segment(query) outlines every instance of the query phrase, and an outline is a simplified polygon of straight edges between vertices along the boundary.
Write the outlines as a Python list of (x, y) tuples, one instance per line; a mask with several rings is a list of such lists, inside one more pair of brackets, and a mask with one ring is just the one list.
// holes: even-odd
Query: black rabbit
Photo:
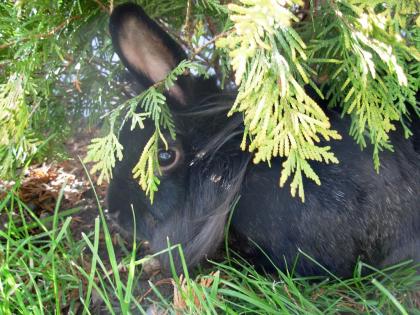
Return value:
[[(214, 80), (182, 76), (166, 94), (176, 125), (177, 139), (173, 142), (168, 134), (169, 150), (162, 148), (158, 154), (162, 175), (158, 193), (152, 205), (132, 176), (132, 170), (154, 129), (153, 123), (147, 123), (144, 129), (131, 130), (127, 123), (121, 131), (120, 140), (124, 147), (124, 159), (116, 165), (108, 193), (109, 211), (118, 217), (119, 224), (129, 231), (133, 225), (131, 204), (135, 213), (137, 237), (150, 240), (154, 252), (167, 247), (167, 236), (172, 244), (181, 244), (188, 264), (193, 266), (216, 252), (220, 246), (232, 204), (239, 198), (232, 216), (230, 230), (234, 241), (230, 246), (259, 267), (271, 266), (262, 251), (280, 268), (291, 267), (300, 249), (338, 276), (350, 276), (358, 259), (376, 267), (380, 267), (408, 259), (420, 262), (420, 154), (415, 152), (413, 142), (405, 139), (400, 132), (393, 132), (392, 139), (395, 149), (394, 153), (386, 151), (381, 154), (381, 165), (379, 175), (375, 172), (372, 161), (372, 150), (368, 148), (362, 151), (348, 134), (349, 121), (341, 118), (334, 112), (328, 112), (333, 127), (343, 136), (342, 140), (329, 143), (341, 163), (334, 165), (311, 162), (322, 183), (321, 187), (305, 179), (305, 202), (291, 196), (289, 189), (279, 189), (278, 181), (282, 160), (276, 158), (270, 167), (263, 164), (254, 165), (251, 161), (251, 154), (239, 148), (243, 130), (241, 115), (227, 118), (226, 114), (235, 96), (220, 92)], [(115, 8), (110, 21), (110, 31), (115, 49), (124, 64), (142, 85), (147, 87), (163, 79), (186, 55), (180, 46), (135, 4), (125, 4)], [(301, 275), (319, 275), (324, 271), (309, 260), (301, 257), (294, 268)], [(168, 257), (162, 257), (163, 263), (166, 267)]]

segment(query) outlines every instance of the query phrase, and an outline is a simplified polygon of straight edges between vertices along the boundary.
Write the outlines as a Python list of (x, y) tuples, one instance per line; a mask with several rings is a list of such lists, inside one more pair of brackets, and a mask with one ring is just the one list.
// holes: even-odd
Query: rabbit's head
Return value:
[[(116, 214), (120, 223), (127, 228), (133, 225), (132, 208), (134, 212), (138, 237), (143, 237), (151, 241), (152, 250), (160, 250), (167, 247), (167, 238), (171, 244), (181, 244), (188, 263), (193, 265), (215, 250), (222, 239), (224, 227), (228, 212), (238, 193), (249, 157), (239, 149), (242, 122), (239, 116), (227, 119), (226, 114), (232, 99), (227, 93), (222, 94), (213, 79), (194, 78), (184, 75), (179, 78), (174, 86), (165, 92), (167, 103), (174, 119), (177, 136), (175, 141), (164, 131), (168, 147), (162, 143), (158, 152), (160, 171), (158, 175), (160, 182), (159, 189), (152, 204), (133, 178), (132, 171), (144, 148), (154, 131), (154, 123), (147, 121), (144, 129), (130, 130), (130, 123), (126, 124), (120, 134), (120, 140), (124, 148), (124, 159), (116, 165), (108, 194), (108, 203), (110, 212)], [(110, 30), (114, 47), (122, 62), (141, 85), (147, 88), (160, 81), (186, 57), (184, 50), (154, 21), (149, 18), (140, 7), (133, 4), (126, 4), (116, 8), (112, 14), (110, 22)]]

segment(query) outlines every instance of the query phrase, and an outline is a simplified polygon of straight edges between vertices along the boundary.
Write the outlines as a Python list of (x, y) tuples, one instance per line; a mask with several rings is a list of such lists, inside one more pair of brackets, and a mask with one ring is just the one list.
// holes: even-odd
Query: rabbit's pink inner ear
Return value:
[[(130, 17), (124, 24), (120, 31), (119, 44), (121, 51), (128, 63), (137, 71), (143, 74), (155, 83), (163, 80), (172, 69), (177, 65), (174, 57), (170, 50), (165, 46), (157, 35), (149, 29), (147, 25), (134, 17)], [(186, 104), (186, 99), (182, 89), (177, 85), (175, 85), (168, 90), (170, 95), (176, 99), (182, 104)]]

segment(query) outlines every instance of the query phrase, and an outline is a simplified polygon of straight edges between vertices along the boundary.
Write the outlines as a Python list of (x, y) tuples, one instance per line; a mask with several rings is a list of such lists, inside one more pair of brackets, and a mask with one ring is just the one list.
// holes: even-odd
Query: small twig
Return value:
[[(220, 61), (219, 54), (215, 53), (213, 56), (211, 61), (210, 62), (210, 66), (213, 66), (214, 70), (215, 70), (216, 76), (220, 77)], [(217, 28), (211, 17), (207, 16), (205, 18), (210, 32), (212, 37), (214, 37), (217, 32)]]
[(16, 44), (20, 42), (24, 42), (28, 41), (32, 39), (43, 39), (52, 36), (57, 32), (63, 28), (71, 21), (77, 19), (78, 19), (82, 16), (74, 16), (67, 19), (57, 26), (53, 28), (53, 29), (46, 33), (31, 35), (33, 36), (24, 37), (24, 38), (0, 45), (0, 50), (7, 48)]
[(191, 40), (193, 31), (192, 22), (192, 9), (193, 3), (192, 5), (192, 0), (188, 0), (187, 4), (187, 8), (185, 22), (183, 29), (184, 29), (185, 39), (188, 44), (188, 47), (192, 46), (191, 45)]
[(109, 10), (102, 2), (98, 0), (94, 0), (94, 2), (98, 4), (98, 5), (101, 9), (101, 10), (105, 12), (109, 15), (110, 15), (112, 11), (110, 7)]
[(171, 29), (165, 25), (165, 24), (158, 20), (154, 21), (167, 33), (169, 33), (174, 39), (177, 43), (186, 47), (189, 47), (188, 43), (176, 33)]
[[(172, 278), (165, 278), (160, 280), (155, 283), (154, 282), (154, 286), (159, 286), (163, 284), (173, 284), (173, 282)], [(138, 299), (139, 304), (140, 303), (147, 297), (145, 296), (149, 295), (152, 291), (154, 289), (150, 288)]]
[(232, 32), (232, 30), (228, 30), (230, 31), (227, 31), (220, 33), (212, 38), (212, 39), (203, 45), (197, 48), (192, 54), (189, 59), (192, 60), (199, 54), (200, 54), (203, 49), (210, 45), (214, 43), (219, 39), (227, 35)]

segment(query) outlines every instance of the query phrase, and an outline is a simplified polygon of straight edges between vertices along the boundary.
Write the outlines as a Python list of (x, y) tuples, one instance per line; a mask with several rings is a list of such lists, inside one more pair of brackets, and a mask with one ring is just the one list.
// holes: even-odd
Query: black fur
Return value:
[[(236, 240), (231, 246), (260, 267), (270, 266), (266, 258), (251, 242), (256, 243), (281, 269), (292, 265), (300, 249), (338, 276), (350, 276), (358, 258), (376, 268), (410, 259), (420, 262), (420, 173), (419, 169), (420, 155), (414, 151), (414, 142), (403, 138), (401, 131), (391, 134), (395, 152), (381, 152), (381, 165), (379, 175), (373, 168), (371, 147), (362, 151), (348, 135), (349, 120), (340, 118), (335, 112), (328, 112), (332, 125), (344, 138), (340, 141), (332, 141), (330, 145), (340, 161), (337, 166), (311, 162), (322, 183), (320, 187), (305, 179), (305, 203), (291, 196), (288, 188), (282, 189), (277, 186), (282, 160), (274, 159), (270, 168), (265, 164), (252, 165), (250, 154), (239, 149), (243, 129), (241, 116), (225, 117), (234, 96), (221, 93), (212, 80), (186, 78), (192, 88), (187, 92), (183, 83), (179, 85), (187, 97), (187, 105), (181, 108), (170, 98), (170, 104), (177, 127), (177, 140), (170, 142), (170, 146), (178, 148), (183, 157), (175, 168), (163, 174), (155, 202), (151, 204), (132, 177), (132, 170), (153, 130), (153, 125), (149, 122), (143, 130), (130, 131), (129, 123), (124, 126), (119, 139), (124, 147), (124, 159), (116, 165), (108, 193), (109, 211), (114, 214), (125, 229), (130, 230), (133, 225), (131, 204), (135, 212), (138, 237), (149, 239), (155, 252), (167, 247), (167, 236), (172, 244), (181, 243), (189, 266), (193, 266), (214, 253), (220, 247), (226, 222), (233, 202), (241, 196), (234, 211), (230, 228)], [(111, 17), (111, 33), (116, 50), (125, 65), (147, 86), (153, 83), (127, 61), (118, 41), (119, 31), (128, 15), (134, 15), (147, 25), (147, 30), (158, 36), (177, 61), (185, 56), (180, 47), (135, 5), (123, 5), (115, 9)], [(309, 260), (300, 258), (295, 269), (300, 275), (318, 275), (324, 272)], [(167, 266), (167, 257), (163, 257), (164, 265)]]

